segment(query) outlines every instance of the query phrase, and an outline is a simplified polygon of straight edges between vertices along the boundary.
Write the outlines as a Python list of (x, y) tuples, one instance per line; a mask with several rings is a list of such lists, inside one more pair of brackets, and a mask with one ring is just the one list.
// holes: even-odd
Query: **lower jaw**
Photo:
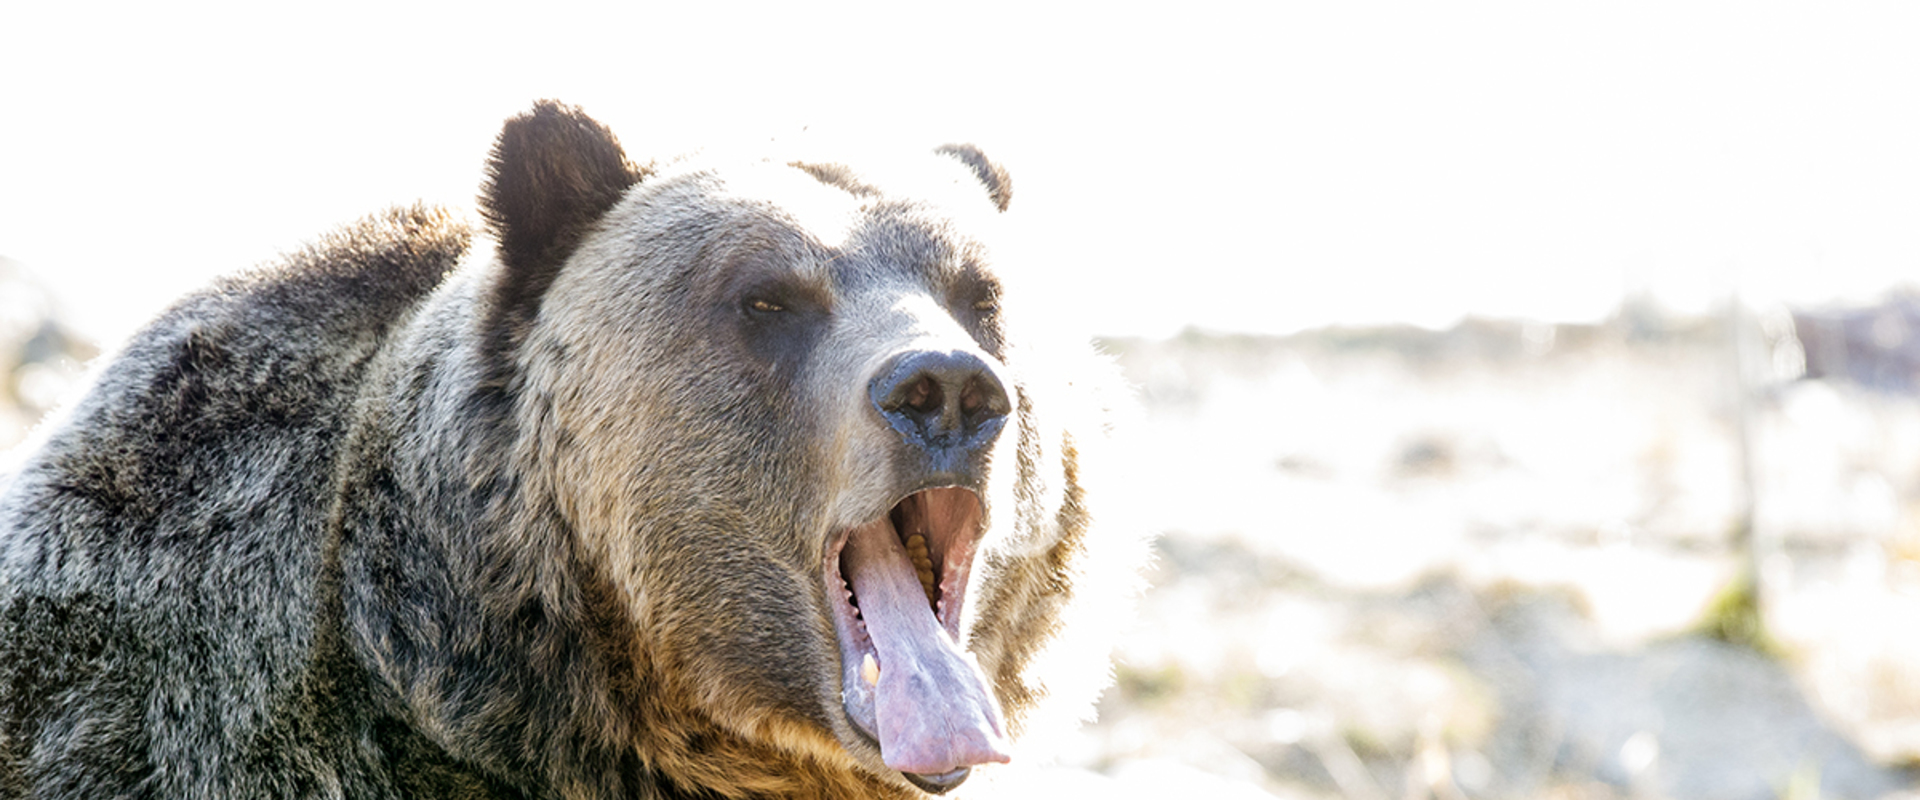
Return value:
[(901, 773), (908, 781), (921, 790), (934, 794), (943, 794), (962, 784), (970, 774), (971, 767), (963, 767), (947, 773), (931, 776), (925, 776), (912, 773)]

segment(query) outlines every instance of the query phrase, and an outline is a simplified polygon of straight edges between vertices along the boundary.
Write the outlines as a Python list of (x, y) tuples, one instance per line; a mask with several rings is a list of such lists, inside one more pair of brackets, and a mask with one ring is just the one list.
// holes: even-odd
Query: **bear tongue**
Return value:
[(963, 654), (939, 623), (891, 522), (885, 518), (852, 531), (845, 549), (846, 571), (877, 655), (879, 676), (875, 691), (876, 728), (884, 763), (895, 770), (924, 775), (939, 775), (981, 763), (1009, 761), (999, 711), (975, 662)]

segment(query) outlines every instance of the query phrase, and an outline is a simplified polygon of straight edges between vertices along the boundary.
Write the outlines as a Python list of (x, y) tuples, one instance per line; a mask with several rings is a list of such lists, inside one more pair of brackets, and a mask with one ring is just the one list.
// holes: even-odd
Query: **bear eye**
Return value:
[(754, 311), (764, 313), (773, 313), (785, 311), (786, 307), (782, 304), (764, 299), (753, 299), (748, 302), (748, 308)]
[(997, 300), (989, 298), (976, 301), (971, 305), (974, 310), (983, 314), (993, 314), (999, 310), (999, 305)]

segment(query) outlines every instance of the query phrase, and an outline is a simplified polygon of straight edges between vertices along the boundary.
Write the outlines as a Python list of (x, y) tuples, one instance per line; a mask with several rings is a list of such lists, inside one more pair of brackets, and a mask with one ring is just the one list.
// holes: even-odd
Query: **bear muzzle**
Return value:
[(928, 347), (906, 348), (885, 359), (866, 382), (870, 419), (893, 433), (870, 441), (885, 447), (899, 499), (876, 517), (836, 533), (822, 569), (841, 651), (843, 707), (852, 726), (879, 749), (882, 763), (925, 791), (940, 793), (959, 785), (975, 765), (1009, 760), (1005, 724), (987, 678), (961, 642), (960, 621), (976, 550), (984, 531), (984, 491), (990, 454), (1013, 407), (994, 360), (968, 347)]

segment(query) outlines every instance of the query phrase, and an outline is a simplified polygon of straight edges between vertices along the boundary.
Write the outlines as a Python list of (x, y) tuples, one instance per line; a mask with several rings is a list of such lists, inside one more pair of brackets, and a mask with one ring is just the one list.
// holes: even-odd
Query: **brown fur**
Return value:
[[(833, 162), (636, 167), (606, 129), (573, 108), (543, 102), (501, 132), (481, 202), (490, 240), (429, 211), (406, 212), (359, 226), (284, 264), (186, 299), (136, 338), (0, 496), (0, 796), (418, 797), (919, 797), (850, 719), (828, 575), (836, 535), (884, 515), (906, 493), (932, 485), (968, 485), (983, 499), (979, 551), (957, 625), (1015, 734), (1046, 728), (1046, 706), (1074, 718), (1104, 681), (1099, 638), (1137, 541), (1094, 529), (1092, 474), (1116, 380), (1080, 340), (1019, 305), (1018, 279), (994, 263), (990, 221), (1007, 208), (1012, 182), (976, 148), (955, 145), (893, 171), (864, 172)], [(1004, 430), (945, 477), (923, 475), (922, 454), (876, 411), (869, 387), (902, 352), (963, 352), (1000, 376), (1013, 409)]]

